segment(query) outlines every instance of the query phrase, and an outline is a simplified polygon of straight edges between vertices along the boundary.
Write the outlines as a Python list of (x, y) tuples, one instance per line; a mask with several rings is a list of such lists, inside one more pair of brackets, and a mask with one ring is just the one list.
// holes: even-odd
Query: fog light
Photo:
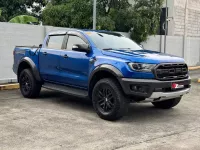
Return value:
[(132, 84), (131, 89), (131, 90), (136, 91), (138, 90), (138, 87), (137, 86), (133, 86)]
[(140, 86), (142, 85), (131, 85), (131, 87), (130, 87), (132, 91), (142, 93), (147, 93), (148, 91), (148, 86), (144, 85)]

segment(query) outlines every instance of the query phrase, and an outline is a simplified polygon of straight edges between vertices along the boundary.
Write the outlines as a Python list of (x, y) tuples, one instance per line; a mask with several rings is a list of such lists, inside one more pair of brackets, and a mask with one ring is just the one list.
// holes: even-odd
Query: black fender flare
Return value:
[(89, 82), (91, 80), (95, 73), (97, 73), (99, 71), (107, 71), (114, 75), (114, 76), (119, 77), (123, 77), (123, 74), (115, 67), (111, 65), (107, 64), (102, 64), (104, 65), (100, 65), (95, 68), (92, 72), (89, 79), (90, 79)]
[(39, 71), (36, 66), (34, 62), (28, 57), (24, 57), (20, 62), (18, 66), (17, 73), (18, 75), (19, 68), (21, 64), (25, 62), (26, 63), (30, 66), (34, 76), (37, 81), (41, 82), (42, 81)]
[(123, 74), (115, 67), (111, 65), (107, 64), (102, 64), (104, 65), (100, 65), (95, 68), (91, 73), (89, 79), (89, 83), (88, 87), (90, 88), (90, 84), (95, 74), (99, 72), (100, 71), (107, 71), (113, 75), (118, 79), (119, 78), (123, 78)]

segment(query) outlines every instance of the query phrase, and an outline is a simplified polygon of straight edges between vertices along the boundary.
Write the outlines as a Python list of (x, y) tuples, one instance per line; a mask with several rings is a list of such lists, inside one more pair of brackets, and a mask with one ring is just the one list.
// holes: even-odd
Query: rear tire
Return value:
[(111, 121), (117, 120), (124, 116), (126, 113), (128, 109), (128, 104), (129, 104), (123, 93), (121, 88), (119, 84), (116, 80), (108, 78), (107, 78), (99, 81), (98, 81), (94, 87), (92, 95), (92, 98), (93, 106), (96, 112), (99, 116), (100, 118)]
[(32, 71), (29, 69), (25, 69), (20, 73), (19, 80), (20, 88), (22, 95), (26, 98), (35, 98), (39, 96), (41, 89), (41, 84), (39, 83), (38, 82), (33, 75)]
[(158, 102), (153, 102), (152, 104), (157, 108), (165, 109), (169, 109), (176, 106), (177, 105), (178, 105), (181, 100), (181, 96), (180, 98), (176, 98), (164, 101)]

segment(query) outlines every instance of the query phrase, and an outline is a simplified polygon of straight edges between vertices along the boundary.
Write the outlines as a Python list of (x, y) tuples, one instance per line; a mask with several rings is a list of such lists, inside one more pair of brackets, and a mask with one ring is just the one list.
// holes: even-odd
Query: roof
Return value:
[(49, 35), (65, 34), (69, 31), (73, 31), (84, 32), (111, 32), (113, 31), (99, 30), (83, 29), (73, 29), (67, 28), (69, 29), (65, 29), (55, 30), (50, 32)]
[(65, 34), (69, 31), (78, 31), (75, 29), (61, 29), (59, 30), (54, 30), (50, 32), (49, 31), (49, 35), (56, 35), (59, 34), (57, 35), (61, 34)]

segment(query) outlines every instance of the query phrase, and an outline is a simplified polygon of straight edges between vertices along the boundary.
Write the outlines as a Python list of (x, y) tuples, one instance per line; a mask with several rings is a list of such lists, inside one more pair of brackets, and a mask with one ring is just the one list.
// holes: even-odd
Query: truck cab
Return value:
[(39, 96), (41, 87), (62, 92), (67, 94), (90, 99), (93, 103), (94, 109), (101, 118), (108, 120), (115, 120), (124, 116), (128, 108), (128, 104), (134, 102), (138, 103), (145, 102), (150, 102), (156, 107), (166, 109), (172, 108), (179, 103), (183, 95), (189, 93), (191, 82), (188, 72), (188, 67), (183, 58), (148, 50), (145, 50), (132, 40), (118, 33), (107, 31), (81, 30), (63, 30), (50, 32), (46, 37), (42, 45), (38, 47), (16, 47), (14, 51), (14, 61), (13, 70), (17, 75), (22, 95), (25, 97), (31, 98)]

